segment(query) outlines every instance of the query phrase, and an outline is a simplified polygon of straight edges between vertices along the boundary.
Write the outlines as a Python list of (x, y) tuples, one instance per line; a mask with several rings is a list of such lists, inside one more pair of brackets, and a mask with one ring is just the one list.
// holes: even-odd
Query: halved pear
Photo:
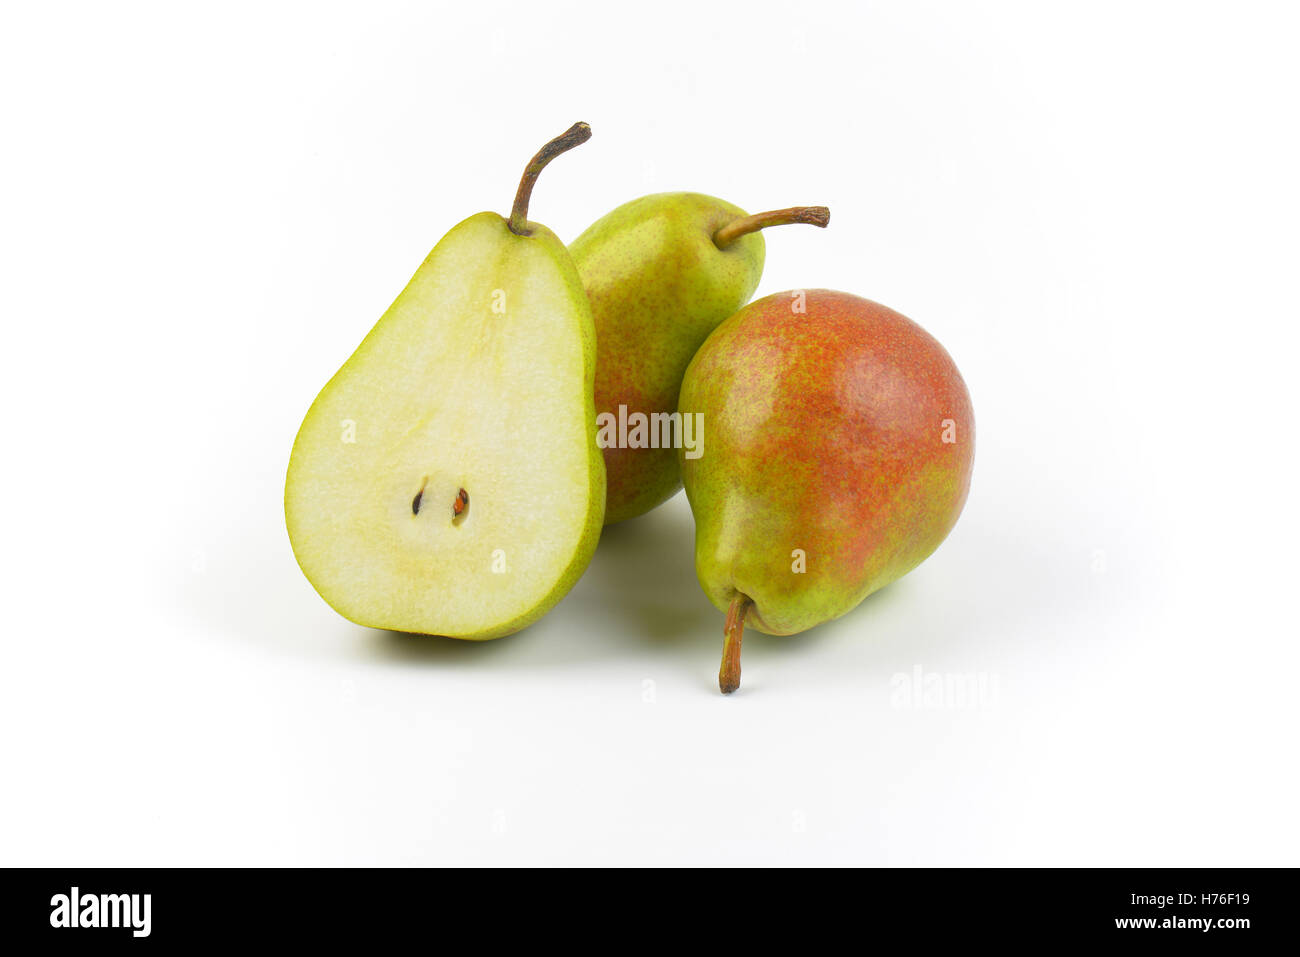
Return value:
[(294, 443), (285, 487), (286, 522), (295, 556), (310, 583), (338, 613), (363, 626), (486, 640), (512, 633), (543, 616), (578, 580), (594, 552), (603, 519), (606, 477), (596, 439), (593, 387), (595, 343), (591, 310), (575, 266), (564, 245), (550, 230), (525, 218), (533, 180), (550, 159), (590, 136), (581, 123), (542, 150), (527, 169), (511, 219), (483, 212), (460, 223), (438, 243), (407, 286), (311, 406)]

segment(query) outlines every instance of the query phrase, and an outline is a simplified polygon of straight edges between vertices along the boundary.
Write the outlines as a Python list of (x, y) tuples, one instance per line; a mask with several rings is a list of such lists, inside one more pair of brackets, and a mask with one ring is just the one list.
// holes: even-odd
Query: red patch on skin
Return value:
[[(648, 459), (661, 458), (666, 468), (676, 468), (674, 450), (620, 447), (618, 434), (619, 404), (626, 406), (626, 418), (638, 412), (648, 417), (652, 412), (663, 411), (663, 403), (649, 399), (634, 387), (611, 375), (604, 383), (598, 377), (595, 392), (595, 406), (597, 414), (608, 413), (614, 419), (613, 444), (602, 449), (606, 470), (607, 500), (612, 503), (633, 503), (643, 491), (646, 481), (646, 469), (652, 467)], [(627, 431), (631, 432), (630, 421)]]
[[(751, 305), (722, 327), (701, 353), (701, 367), (693, 372), (695, 406), (719, 410), (706, 425), (705, 457), (728, 463), (729, 485), (748, 499), (759, 530), (787, 551), (804, 543), (818, 544), (819, 570), (849, 583), (877, 574), (897, 558), (933, 550), (956, 521), (967, 494), (973, 462), (974, 421), (966, 386), (948, 354), (935, 339), (903, 315), (869, 300), (825, 289), (805, 292), (806, 313), (793, 312), (790, 294), (776, 294)], [(955, 422), (957, 442), (943, 443), (944, 420)]]

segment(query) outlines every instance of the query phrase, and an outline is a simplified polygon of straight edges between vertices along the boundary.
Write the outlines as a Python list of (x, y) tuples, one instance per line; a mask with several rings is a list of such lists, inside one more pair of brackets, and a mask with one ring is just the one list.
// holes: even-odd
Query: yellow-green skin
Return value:
[[(539, 619), (572, 588), (592, 558), (603, 523), (604, 463), (596, 445), (592, 388), (595, 366), (595, 337), (587, 298), (567, 248), (547, 227), (529, 221), (527, 237), (514, 234), (503, 217), (486, 211), (464, 220), (442, 239), (347, 362), (322, 390), (307, 414), (293, 446), (285, 489), (286, 524), (298, 564), (317, 591), (340, 615), (363, 626), (481, 641), (511, 634)], [(451, 506), (460, 487), (471, 491), (464, 522), (454, 524)], [(509, 555), (510, 574), (495, 574), (491, 564), (497, 547)], [(352, 442), (340, 442), (339, 423), (357, 420)], [(412, 496), (419, 491), (424, 507), (413, 512)]]
[(696, 520), (696, 573), (714, 606), (725, 611), (738, 596), (754, 601), (745, 623), (769, 634), (790, 635), (843, 615), (869, 595), (915, 568), (939, 546), (956, 522), (970, 490), (976, 429), (969, 394), (953, 360), (937, 341), (911, 320), (877, 303), (838, 291), (810, 289), (774, 294), (750, 304), (718, 328), (691, 362), (681, 390), (681, 412), (703, 414), (708, 438), (701, 458), (683, 461), (686, 491)]
[[(717, 198), (695, 193), (665, 193), (646, 196), (618, 207), (591, 226), (569, 246), (592, 307), (597, 343), (595, 406), (598, 417), (605, 413), (618, 417), (620, 404), (629, 414), (675, 413), (683, 374), (698, 348), (718, 325), (749, 301), (761, 277), (766, 247), (760, 233), (746, 234), (722, 250), (712, 240), (719, 228), (746, 215), (745, 210)], [(603, 448), (607, 481), (605, 523), (610, 524), (643, 514), (669, 498), (682, 486), (676, 452), (670, 448)]]

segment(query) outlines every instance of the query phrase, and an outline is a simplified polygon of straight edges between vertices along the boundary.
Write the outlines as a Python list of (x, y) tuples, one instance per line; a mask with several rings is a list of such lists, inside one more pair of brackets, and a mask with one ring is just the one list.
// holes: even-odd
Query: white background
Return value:
[[(1297, 861), (1296, 364), (1300, 246), (1297, 14), (1285, 3), (752, 3), (420, 4), (7, 5), (1, 24), (4, 612), (0, 708), (0, 862), (7, 864), (1292, 864)], [(955, 533), (922, 568), (837, 622), (789, 639), (749, 634), (741, 693), (724, 699), (715, 688), (722, 622), (693, 579), (691, 517), (684, 498), (607, 533), (584, 579), (546, 619), (519, 635), (480, 645), (355, 628), (328, 609), (296, 568), (282, 523), (282, 483), (291, 443), (305, 409), (447, 228), (480, 209), (506, 212), (523, 165), (541, 143), (582, 118), (595, 137), (547, 169), (531, 212), (567, 240), (614, 206), (649, 191), (698, 189), (754, 210), (815, 202), (833, 208), (831, 228), (771, 230), (760, 293), (824, 285), (872, 297), (912, 316), (948, 346), (972, 390), (979, 431), (973, 492)], [(900, 707), (896, 674), (986, 675), (998, 694), (974, 707)]]

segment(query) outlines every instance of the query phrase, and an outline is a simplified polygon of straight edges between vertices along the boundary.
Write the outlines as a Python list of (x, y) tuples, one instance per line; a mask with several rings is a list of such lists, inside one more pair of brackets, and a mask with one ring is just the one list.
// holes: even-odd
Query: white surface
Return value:
[[(470, 863), (1292, 864), (1297, 861), (1296, 382), (1298, 238), (1297, 13), (1285, 4), (747, 4), (389, 6), (9, 6), (0, 29), (0, 89), (4, 90), (3, 213), (5, 616), (0, 704), (0, 864)], [(481, 208), (506, 212), (524, 161), (577, 118), (593, 124), (593, 140), (546, 171), (532, 213), (568, 239), (609, 208), (642, 193), (679, 188), (715, 193), (752, 210), (811, 202), (833, 207), (831, 228), (772, 230), (761, 293), (822, 285), (867, 295), (911, 315), (949, 347), (971, 387), (979, 430), (973, 495), (953, 536), (923, 567), (840, 621), (792, 639), (749, 635), (740, 694), (715, 692), (721, 621), (693, 581), (691, 520), (684, 498), (608, 534), (583, 581), (551, 615), (523, 634), (484, 645), (403, 638), (356, 628), (331, 613), (296, 569), (282, 524), (281, 487), (291, 441), (306, 407), (448, 227)], [(996, 679), (997, 699), (975, 708), (898, 708), (893, 677), (916, 669)]]

